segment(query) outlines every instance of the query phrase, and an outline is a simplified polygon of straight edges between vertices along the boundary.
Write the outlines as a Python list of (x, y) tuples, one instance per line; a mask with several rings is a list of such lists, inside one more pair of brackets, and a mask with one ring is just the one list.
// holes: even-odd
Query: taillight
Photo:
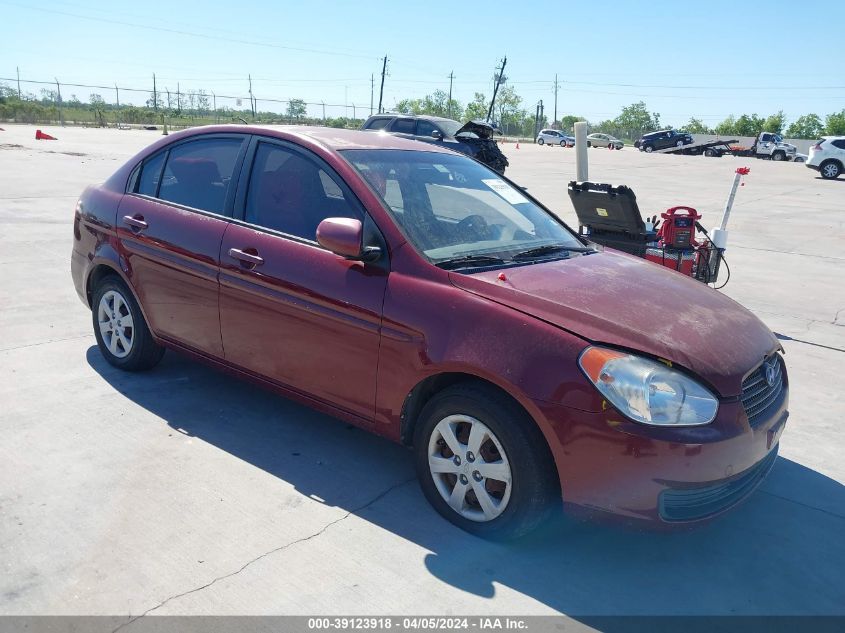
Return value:
[(814, 145), (812, 149), (816, 151), (822, 150), (821, 149), (821, 148), (823, 141), (819, 141)]

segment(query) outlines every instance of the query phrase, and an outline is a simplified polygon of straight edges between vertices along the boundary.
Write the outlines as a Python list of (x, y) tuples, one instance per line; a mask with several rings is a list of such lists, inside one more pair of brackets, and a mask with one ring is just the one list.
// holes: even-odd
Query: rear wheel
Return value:
[(832, 160), (829, 160), (822, 163), (819, 170), (821, 177), (825, 179), (835, 179), (842, 173), (842, 165), (836, 161)]
[(466, 383), (451, 387), (434, 396), (423, 409), (415, 433), (416, 468), (421, 487), (427, 499), (441, 515), (462, 529), (482, 537), (505, 540), (519, 537), (538, 527), (554, 508), (559, 498), (556, 471), (547, 445), (537, 426), (520, 407), (500, 392), (479, 384)]
[(537, 141), (538, 145), (544, 145), (545, 142), (543, 138), (539, 138)]
[(92, 305), (93, 326), (99, 349), (107, 362), (114, 366), (127, 371), (140, 371), (150, 369), (159, 362), (164, 353), (164, 348), (155, 343), (135, 298), (122, 280), (115, 276), (108, 276), (101, 281), (94, 291)]
[(587, 141), (587, 145), (588, 149), (590, 147), (592, 147), (592, 145), (590, 141)]
[(704, 155), (707, 157), (715, 157), (716, 155), (715, 151), (711, 148), (709, 148), (704, 151)]

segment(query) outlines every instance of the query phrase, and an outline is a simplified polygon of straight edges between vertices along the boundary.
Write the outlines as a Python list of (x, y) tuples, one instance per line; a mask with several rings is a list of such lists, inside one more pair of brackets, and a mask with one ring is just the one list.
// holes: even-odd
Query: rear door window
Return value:
[(243, 138), (229, 137), (196, 140), (177, 145), (169, 153), (158, 195), (160, 199), (201, 210), (219, 214), (223, 213), (233, 174), (243, 143)]
[(391, 128), (392, 132), (408, 134), (414, 134), (416, 121), (413, 119), (396, 119), (393, 124)]
[(840, 139), (832, 141), (832, 144), (836, 147), (840, 149), (845, 149), (845, 139)]

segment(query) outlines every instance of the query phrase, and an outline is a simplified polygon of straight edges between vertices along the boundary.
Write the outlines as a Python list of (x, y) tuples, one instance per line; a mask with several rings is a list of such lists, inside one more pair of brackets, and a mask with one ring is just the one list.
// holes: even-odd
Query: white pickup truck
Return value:
[(780, 134), (764, 132), (757, 137), (750, 150), (749, 155), (759, 158), (769, 158), (776, 161), (794, 161), (797, 151), (797, 146), (785, 142)]

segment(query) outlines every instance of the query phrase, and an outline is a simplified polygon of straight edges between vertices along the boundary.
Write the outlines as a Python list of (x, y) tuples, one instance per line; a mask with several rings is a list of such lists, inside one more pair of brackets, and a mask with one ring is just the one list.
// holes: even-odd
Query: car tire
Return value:
[[(509, 540), (525, 535), (542, 524), (560, 503), (559, 486), (554, 462), (544, 437), (532, 419), (511, 399), (496, 389), (477, 383), (462, 383), (448, 388), (435, 395), (424, 407), (417, 422), (414, 443), (416, 469), (422, 491), (430, 503), (443, 517), (464, 530), (480, 537), (496, 540)], [(469, 448), (477, 441), (476, 455)]]
[(561, 140), (559, 144), (562, 147), (566, 147), (567, 144), (565, 140)]
[(716, 155), (716, 151), (711, 148), (706, 148), (704, 152), (704, 156), (709, 157), (715, 157)]
[(537, 140), (537, 144), (540, 145), (544, 145), (545, 142), (544, 139), (540, 138)]
[(592, 145), (590, 141), (587, 141), (587, 146), (588, 148), (592, 147)]
[(613, 143), (609, 143), (607, 147), (607, 148), (611, 150), (615, 149), (615, 145)]
[(94, 290), (92, 301), (92, 319), (95, 336), (100, 351), (107, 362), (115, 367), (127, 371), (144, 371), (152, 368), (162, 359), (165, 349), (155, 342), (137, 302), (125, 283), (114, 274), (104, 278)]
[(646, 145), (643, 147), (643, 151), (647, 152), (645, 153), (650, 153), (654, 151), (654, 147), (651, 145)]
[(684, 142), (682, 140), (678, 140), (675, 145), (677, 148), (681, 148), (684, 146)]
[(786, 157), (784, 152), (780, 151), (777, 151), (772, 154), (772, 160), (775, 161), (784, 161)]
[(842, 172), (842, 166), (838, 161), (832, 160), (826, 160), (819, 165), (819, 173), (822, 178), (831, 180), (837, 178)]

